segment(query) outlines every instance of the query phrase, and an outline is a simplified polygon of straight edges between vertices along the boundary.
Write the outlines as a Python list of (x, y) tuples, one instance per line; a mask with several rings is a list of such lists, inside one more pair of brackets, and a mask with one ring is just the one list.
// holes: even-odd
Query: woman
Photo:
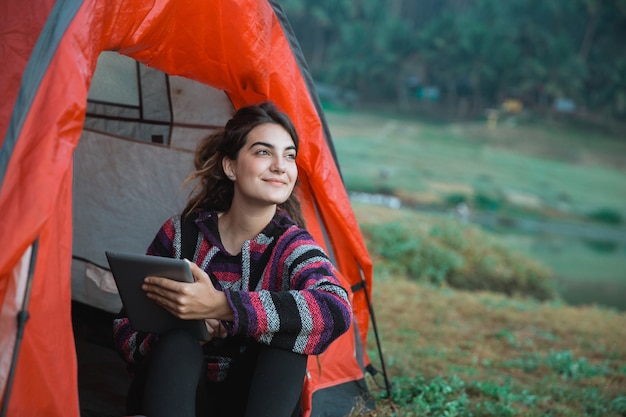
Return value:
[[(195, 171), (187, 181), (196, 181), (196, 187), (182, 215), (173, 216), (161, 228), (147, 250), (147, 254), (179, 258), (183, 249), (182, 241), (191, 242), (193, 283), (182, 283), (159, 277), (146, 277), (143, 287), (148, 296), (176, 316), (185, 319), (204, 319), (213, 339), (206, 343), (195, 340), (185, 332), (177, 331), (160, 334), (134, 332), (124, 316), (114, 321), (115, 346), (134, 373), (127, 405), (129, 413), (150, 416), (290, 416), (299, 414), (299, 404), (307, 356), (321, 353), (351, 325), (351, 310), (346, 291), (340, 286), (328, 257), (304, 228), (300, 207), (293, 192), (297, 179), (298, 136), (290, 120), (270, 103), (240, 108), (223, 129), (200, 143), (195, 156)], [(193, 235), (181, 234), (182, 230), (193, 230)]]

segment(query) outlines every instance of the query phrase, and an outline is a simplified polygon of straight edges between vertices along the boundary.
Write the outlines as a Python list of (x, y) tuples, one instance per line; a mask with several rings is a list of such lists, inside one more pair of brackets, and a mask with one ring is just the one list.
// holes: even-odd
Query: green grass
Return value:
[(612, 208), (622, 215), (626, 214), (624, 199), (626, 195), (626, 166), (623, 155), (626, 155), (626, 141), (600, 135), (586, 136), (582, 133), (546, 127), (542, 129), (536, 126), (502, 126), (492, 131), (479, 121), (462, 125), (431, 125), (409, 120), (384, 118), (371, 115), (329, 113), (328, 118), (342, 171), (349, 189), (374, 192), (376, 188), (395, 190), (416, 200), (431, 200), (451, 192), (473, 194), (479, 192), (511, 198), (517, 195), (531, 197), (543, 211), (552, 210), (582, 216), (601, 209)]
[[(372, 378), (370, 385), (377, 404), (375, 411), (355, 411), (352, 416), (456, 416), (460, 417), (491, 416), (569, 417), (588, 416), (621, 417), (626, 411), (626, 349), (622, 342), (626, 336), (626, 314), (608, 310), (574, 307), (506, 297), (490, 293), (471, 293), (423, 285), (397, 277), (375, 281), (374, 300), (384, 354), (391, 385), (391, 400), (379, 381)], [(368, 351), (376, 367), (377, 356), (374, 344), (370, 342)]]
[[(432, 124), (404, 117), (392, 118), (369, 113), (329, 111), (327, 115), (347, 189), (355, 191), (393, 193), (408, 204), (449, 209), (460, 200), (468, 201), (472, 210), (495, 210), (496, 214), (537, 219), (561, 219), (606, 227), (618, 227), (626, 231), (626, 141), (620, 138), (544, 123), (522, 125), (502, 124), (491, 130), (482, 122), (459, 124)], [(626, 296), (621, 296), (626, 285), (626, 245), (601, 241), (588, 242), (573, 238), (543, 236), (539, 234), (520, 234), (513, 230), (505, 230), (503, 237), (540, 262), (552, 269), (568, 299), (574, 302), (600, 302), (626, 309)]]
[[(556, 298), (551, 271), (522, 253), (515, 250), (500, 239), (476, 226), (462, 223), (458, 220), (449, 216), (433, 214), (416, 215), (414, 211), (401, 209), (399, 219), (361, 223), (361, 227), (372, 256), (378, 267), (378, 273), (387, 276), (399, 275), (407, 276), (416, 281), (472, 290), (489, 290), (510, 295), (519, 294), (544, 300)], [(354, 207), (360, 214), (368, 208), (355, 203)]]
[[(405, 268), (389, 268), (389, 257), (368, 238), (366, 242), (374, 261), (373, 302), (386, 366), (391, 384), (391, 399), (387, 394), (381, 377), (367, 377), (376, 405), (376, 410), (355, 409), (351, 416), (381, 417), (386, 416), (406, 417), (417, 416), (498, 417), (502, 416), (557, 417), (591, 416), (622, 417), (626, 414), (626, 319), (626, 313), (603, 308), (570, 306), (558, 300), (543, 301), (521, 296), (507, 296), (490, 291), (466, 291), (453, 289), (440, 282), (435, 285), (429, 280), (416, 280)], [(403, 222), (411, 231), (438, 224), (438, 216), (359, 204), (354, 204), (355, 212), (362, 227), (368, 231), (372, 226)], [(470, 247), (481, 245), (480, 241), (500, 239), (486, 231), (464, 236), (467, 241), (457, 247)], [(374, 365), (380, 369), (374, 335), (370, 334), (367, 350)], [(483, 246), (488, 257), (495, 246)], [(387, 245), (407, 247), (407, 243), (395, 242)], [(504, 244), (498, 251), (507, 251)]]
[(539, 239), (531, 235), (509, 235), (502, 237), (511, 244), (550, 267), (561, 275), (576, 280), (592, 279), (596, 282), (610, 282), (615, 280), (615, 271), (622, 271), (626, 276), (626, 248), (622, 245), (597, 243), (561, 237), (543, 237)]
[[(375, 417), (498, 417), (515, 416), (542, 417), (625, 417), (626, 407), (626, 311), (590, 305), (603, 297), (596, 291), (603, 290), (608, 304), (626, 308), (626, 246), (619, 244), (508, 231), (467, 233), (464, 227), (437, 229), (440, 216), (354, 203), (355, 214), (367, 238), (385, 239), (375, 234), (387, 229), (397, 237), (378, 247), (367, 241), (374, 264), (373, 302), (386, 365), (391, 384), (390, 399), (380, 376), (367, 376), (376, 404), (376, 410), (355, 409), (350, 416)], [(518, 126), (505, 124), (492, 131), (480, 123), (450, 125), (423, 123), (405, 118), (390, 119), (371, 114), (331, 113), (327, 116), (348, 190), (393, 193), (407, 202), (441, 207), (465, 197), (470, 204), (489, 203), (500, 214), (537, 218), (566, 219), (622, 227), (626, 212), (626, 140), (544, 124)], [(542, 301), (518, 295), (508, 296), (490, 291), (463, 291), (446, 285), (451, 272), (470, 277), (471, 270), (483, 268), (476, 278), (495, 272), (492, 284), (508, 277), (523, 283), (525, 275), (510, 275), (509, 264), (497, 263), (498, 255), (510, 260), (509, 250), (524, 253), (525, 257), (549, 267), (567, 301), (588, 304), (576, 307), (558, 299)], [(380, 369), (374, 335), (368, 338), (367, 351), (374, 365)], [(408, 235), (399, 233), (397, 224), (407, 225)], [(425, 250), (425, 239), (432, 246), (440, 251)], [(503, 244), (485, 244), (493, 239)], [(434, 260), (429, 267), (422, 259)]]

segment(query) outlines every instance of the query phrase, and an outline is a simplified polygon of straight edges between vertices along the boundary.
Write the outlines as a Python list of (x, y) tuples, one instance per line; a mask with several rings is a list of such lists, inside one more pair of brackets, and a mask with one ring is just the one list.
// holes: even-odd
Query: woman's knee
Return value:
[(273, 348), (268, 346), (263, 346), (259, 348), (258, 364), (270, 371), (275, 373), (282, 377), (286, 375), (293, 375), (296, 377), (299, 375), (304, 376), (307, 364), (308, 356), (296, 353), (286, 350)]
[(250, 389), (246, 416), (281, 416), (290, 417), (299, 407), (307, 364), (307, 356), (284, 350), (276, 349), (264, 346), (260, 348), (257, 362)]
[(155, 347), (155, 354), (165, 354), (188, 355), (191, 357), (202, 357), (202, 350), (199, 341), (194, 338), (189, 332), (179, 329), (174, 329), (159, 335), (159, 340)]

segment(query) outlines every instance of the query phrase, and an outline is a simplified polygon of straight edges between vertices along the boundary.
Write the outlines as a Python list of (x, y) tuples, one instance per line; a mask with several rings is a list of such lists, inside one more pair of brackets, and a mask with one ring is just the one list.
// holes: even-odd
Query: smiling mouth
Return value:
[(263, 180), (265, 181), (272, 184), (282, 185), (286, 185), (287, 183), (286, 181), (279, 179), (267, 179)]

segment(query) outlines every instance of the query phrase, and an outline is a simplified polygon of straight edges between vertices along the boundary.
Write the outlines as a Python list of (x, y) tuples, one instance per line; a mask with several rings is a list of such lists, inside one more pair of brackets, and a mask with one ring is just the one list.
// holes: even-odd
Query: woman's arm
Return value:
[(269, 274), (283, 276), (288, 280), (283, 291), (262, 290), (258, 291), (224, 291), (232, 308), (234, 316), (228, 333), (249, 336), (263, 343), (305, 354), (317, 354), (323, 352), (332, 341), (348, 330), (352, 319), (352, 312), (347, 293), (335, 275), (333, 266), (321, 248), (315, 243), (310, 235), (301, 230), (283, 237), (287, 240), (275, 246), (283, 248), (283, 252), (272, 257), (262, 278), (264, 284), (274, 280)]

